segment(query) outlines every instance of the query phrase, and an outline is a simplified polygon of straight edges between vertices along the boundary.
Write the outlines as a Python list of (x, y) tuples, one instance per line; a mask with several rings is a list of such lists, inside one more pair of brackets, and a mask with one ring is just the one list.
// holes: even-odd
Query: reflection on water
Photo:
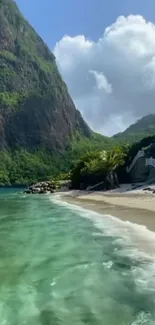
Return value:
[[(153, 325), (155, 321), (155, 295), (154, 260), (148, 256), (140, 254), (137, 249), (135, 254), (134, 245), (127, 240), (123, 242), (121, 231), (115, 229), (111, 222), (111, 235), (103, 217), (96, 228), (90, 219), (80, 217), (86, 214), (82, 209), (75, 209), (52, 202), (48, 196), (26, 196), (9, 190), (0, 194), (0, 325), (67, 325), (71, 324), (80, 325), (87, 324), (98, 325)], [(87, 218), (93, 217), (93, 212), (87, 212)]]

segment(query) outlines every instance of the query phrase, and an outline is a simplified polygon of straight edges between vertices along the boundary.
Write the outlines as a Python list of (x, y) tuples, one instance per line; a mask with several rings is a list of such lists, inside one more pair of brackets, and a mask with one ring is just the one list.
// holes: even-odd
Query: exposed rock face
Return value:
[(10, 0), (0, 0), (0, 149), (14, 149), (23, 147), (28, 150), (41, 147), (58, 152), (64, 150), (70, 142), (72, 135), (78, 132), (87, 137), (91, 137), (91, 131), (83, 120), (81, 115), (76, 109), (73, 102), (68, 93), (66, 85), (63, 81), (56, 66), (55, 57), (37, 34), (20, 13), (14, 1)]
[[(155, 141), (154, 143), (150, 143), (149, 145), (145, 147), (145, 146), (139, 150), (133, 159), (130, 164), (126, 169), (130, 181), (136, 183), (141, 183), (146, 182), (149, 184), (154, 183), (155, 181)], [(147, 140), (148, 141), (149, 137)]]

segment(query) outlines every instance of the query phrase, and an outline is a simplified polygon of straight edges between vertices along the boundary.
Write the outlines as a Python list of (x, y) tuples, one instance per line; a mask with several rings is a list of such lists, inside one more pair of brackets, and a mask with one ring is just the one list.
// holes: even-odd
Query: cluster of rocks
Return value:
[(64, 192), (70, 190), (71, 186), (71, 181), (69, 180), (64, 180), (60, 181), (46, 181), (37, 183), (29, 187), (24, 192), (24, 193), (29, 194), (41, 194), (56, 193), (54, 192), (58, 191)]
[(33, 185), (29, 187), (24, 192), (24, 193), (29, 194), (39, 194), (54, 193), (56, 190), (56, 184), (54, 182), (48, 181), (46, 182), (40, 182)]
[(146, 187), (148, 188), (144, 188), (143, 191), (146, 191), (152, 193), (150, 194), (155, 194), (155, 189), (150, 187)]

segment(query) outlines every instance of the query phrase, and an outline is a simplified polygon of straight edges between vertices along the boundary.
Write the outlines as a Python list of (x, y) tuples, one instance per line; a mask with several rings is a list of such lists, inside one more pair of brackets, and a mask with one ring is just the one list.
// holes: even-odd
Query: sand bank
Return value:
[(155, 194), (145, 193), (140, 190), (136, 190), (138, 191), (124, 192), (113, 191), (109, 192), (88, 192), (72, 191), (65, 194), (62, 198), (65, 202), (71, 203), (102, 214), (107, 214), (112, 215), (119, 218), (124, 221), (129, 221), (136, 224), (145, 225), (149, 229), (155, 232)]

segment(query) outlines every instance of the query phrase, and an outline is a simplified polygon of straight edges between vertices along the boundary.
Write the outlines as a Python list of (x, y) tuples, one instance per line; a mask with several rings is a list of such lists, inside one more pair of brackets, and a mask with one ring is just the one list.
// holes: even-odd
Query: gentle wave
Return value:
[(105, 214), (98, 213), (82, 207), (77, 206), (74, 204), (68, 203), (61, 200), (61, 195), (56, 195), (48, 198), (52, 201), (56, 203), (69, 209), (71, 209), (79, 214), (83, 217), (90, 219), (98, 229), (104, 230), (104, 235), (109, 235), (119, 237), (120, 241), (123, 240), (122, 243), (127, 246), (131, 244), (137, 246), (140, 251), (146, 250), (146, 255), (152, 255), (152, 257), (155, 257), (155, 232), (149, 230), (146, 226), (133, 223), (129, 221), (124, 221), (114, 216)]
[[(121, 245), (121, 249), (117, 250), (117, 255), (121, 257), (125, 257), (127, 256), (138, 265), (132, 267), (132, 273), (135, 279), (135, 283), (140, 286), (149, 291), (155, 293), (155, 233), (147, 229), (147, 227), (143, 225), (134, 224), (129, 221), (124, 221), (117, 218), (111, 215), (104, 215), (75, 205), (70, 203), (65, 202), (61, 200), (61, 195), (55, 195), (54, 197), (50, 197), (51, 201), (75, 212), (80, 216), (91, 220), (96, 228), (100, 229), (104, 236), (113, 236), (113, 243)], [(107, 263), (107, 267), (112, 266), (112, 261)], [(101, 233), (97, 235), (101, 235)]]

